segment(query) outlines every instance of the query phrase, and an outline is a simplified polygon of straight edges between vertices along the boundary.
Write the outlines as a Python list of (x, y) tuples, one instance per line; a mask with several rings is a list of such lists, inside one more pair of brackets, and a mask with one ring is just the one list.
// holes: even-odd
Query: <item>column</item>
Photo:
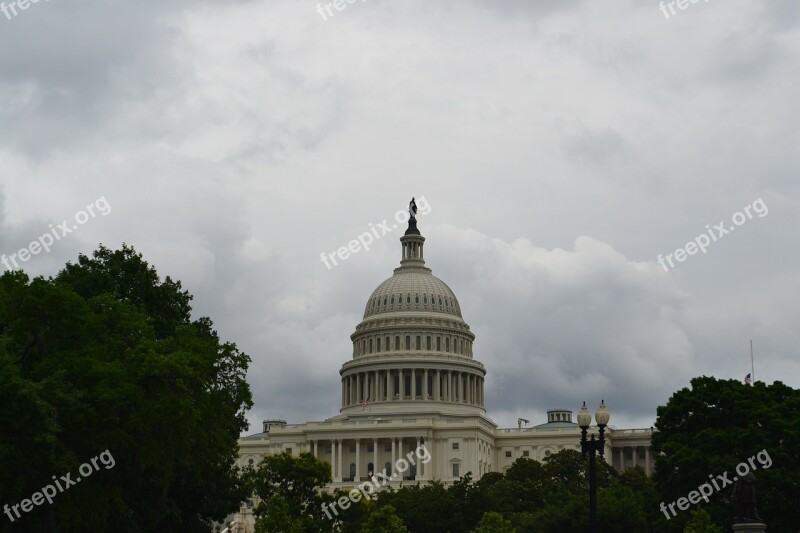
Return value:
[(650, 447), (648, 446), (646, 447), (645, 448), (645, 462), (646, 460), (645, 468), (645, 472), (648, 477), (650, 476), (650, 471), (651, 467), (650, 462)]
[(374, 475), (379, 470), (378, 457), (378, 438), (373, 438), (373, 470), (372, 474)]
[(342, 463), (343, 461), (342, 457), (343, 439), (337, 439), (338, 456), (337, 461), (338, 469), (338, 473), (336, 481), (341, 482), (343, 477), (343, 467)]
[(412, 401), (417, 399), (416, 398), (416, 373), (415, 369), (411, 369), (411, 397)]
[(334, 482), (337, 478), (336, 459), (336, 441), (333, 439), (331, 439), (331, 464), (332, 476)]
[(428, 375), (428, 371), (426, 367), (423, 374), (422, 397), (423, 401), (427, 401), (429, 396)]
[(416, 452), (420, 447), (420, 438), (418, 435), (416, 442), (416, 446), (414, 454), (415, 458), (414, 460), (417, 464), (416, 475), (416, 479), (421, 479), (423, 476), (422, 470), (423, 466), (417, 455), (416, 457)]
[(448, 401), (452, 402), (453, 400), (454, 402), (453, 391), (453, 371), (449, 371), (447, 372), (448, 376)]
[(314, 457), (318, 459), (318, 441), (312, 439), (311, 444), (312, 452)]
[(379, 371), (375, 369), (374, 373), (373, 382), (373, 393), (372, 397), (374, 401), (379, 401), (380, 399), (380, 395), (378, 391), (379, 383)]
[(392, 456), (390, 468), (390, 474), (389, 472), (390, 477), (394, 476), (395, 472), (396, 452), (396, 438), (392, 436)]
[(441, 376), (441, 372), (438, 370), (434, 370), (434, 383), (433, 392), (434, 400), (438, 402), (441, 397), (441, 382), (440, 384)]
[(637, 445), (632, 447), (633, 461), (633, 467), (639, 466), (638, 465), (638, 449)]
[(356, 438), (356, 459), (355, 463), (356, 465), (354, 482), (359, 482), (361, 477), (361, 471), (360, 448), (360, 438)]
[(388, 397), (388, 401), (392, 401), (394, 398), (394, 383), (393, 379), (392, 372), (391, 370), (387, 370), (387, 377)]
[(356, 379), (356, 403), (360, 403), (362, 401), (363, 397), (362, 395), (363, 391), (363, 386), (361, 377), (361, 373), (358, 373), (355, 375)]

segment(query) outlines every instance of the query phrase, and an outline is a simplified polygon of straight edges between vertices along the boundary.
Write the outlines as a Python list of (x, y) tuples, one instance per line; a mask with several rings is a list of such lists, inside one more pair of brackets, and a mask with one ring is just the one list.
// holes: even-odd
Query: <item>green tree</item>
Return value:
[[(707, 483), (726, 472), (731, 480), (739, 463), (754, 459), (760, 513), (773, 530), (796, 531), (800, 528), (800, 509), (794, 504), (800, 496), (796, 473), (800, 468), (800, 427), (797, 422), (800, 411), (800, 392), (779, 382), (768, 385), (758, 381), (751, 387), (734, 380), (720, 380), (710, 377), (698, 377), (691, 380), (691, 388), (685, 388), (674, 393), (665, 406), (660, 406), (652, 443), (656, 456), (655, 483), (663, 502), (674, 502)], [(705, 507), (714, 522), (729, 530), (732, 522), (731, 486), (723, 487), (724, 483), (719, 479), (720, 491), (715, 490)], [(688, 513), (680, 513), (668, 522), (672, 531), (680, 531), (689, 519)]]
[[(330, 465), (315, 458), (312, 453), (304, 452), (297, 457), (288, 452), (266, 456), (251, 474), (252, 487), (262, 502), (254, 511), (261, 528), (267, 527), (275, 521), (275, 517), (270, 518), (272, 502), (277, 501), (279, 505), (278, 517), (283, 519), (284, 514), (295, 524), (307, 531), (330, 531), (331, 520), (325, 516), (322, 505), (325, 501), (319, 492), (323, 487), (332, 481)], [(276, 495), (281, 497), (277, 500), (273, 499)]]
[(407, 533), (409, 532), (402, 519), (398, 516), (394, 507), (389, 504), (375, 511), (369, 516), (359, 533)]
[(485, 512), (478, 526), (472, 531), (475, 533), (516, 533), (517, 531), (510, 521), (504, 519), (501, 514), (494, 512)]
[(439, 481), (434, 481), (423, 487), (417, 484), (396, 490), (390, 488), (377, 494), (377, 504), (380, 508), (387, 505), (392, 505), (412, 533), (431, 533), (453, 531), (464, 531), (463, 518), (460, 511), (461, 505), (452, 492)]
[(68, 471), (76, 478), (78, 467), (107, 449), (115, 465), (93, 473), (90, 479), (57, 495), (52, 505), (38, 507), (15, 522), (0, 521), (0, 531), (84, 531), (207, 531), (210, 520), (221, 520), (249, 495), (236, 467), (239, 434), (248, 427), (244, 414), (253, 403), (245, 378), (249, 357), (230, 343), (221, 343), (209, 319), (189, 320), (188, 294), (180, 290), (180, 283), (161, 283), (156, 273), (130, 248), (115, 253), (101, 247), (90, 264), (68, 265), (70, 275), (30, 280), (23, 272), (7, 272), (0, 277), (0, 388), (0, 465), (22, 465), (26, 468), (0, 468), (0, 493), (5, 501), (17, 503)]
[(711, 516), (702, 508), (697, 508), (691, 511), (691, 518), (682, 532), (687, 533), (723, 533), (723, 528), (720, 526), (716, 526), (712, 523)]
[(262, 518), (257, 521), (255, 527), (255, 533), (304, 533), (304, 528), (301, 520), (293, 517), (290, 512), (289, 505), (285, 498), (280, 494), (277, 493), (272, 495), (268, 501), (264, 503), (265, 509)]

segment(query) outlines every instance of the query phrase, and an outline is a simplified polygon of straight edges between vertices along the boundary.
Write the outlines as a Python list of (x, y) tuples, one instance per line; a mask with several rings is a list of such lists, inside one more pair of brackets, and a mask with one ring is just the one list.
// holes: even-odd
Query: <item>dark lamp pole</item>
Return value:
[(604, 438), (605, 428), (610, 420), (610, 415), (603, 400), (594, 416), (599, 430), (599, 436), (596, 440), (594, 434), (587, 440), (587, 433), (592, 420), (592, 416), (589, 412), (584, 401), (582, 407), (577, 417), (579, 425), (581, 429), (581, 450), (583, 458), (589, 453), (589, 485), (590, 507), (590, 524), (589, 529), (590, 533), (596, 533), (597, 529), (596, 502), (596, 470), (595, 457), (597, 453), (604, 456), (605, 436)]

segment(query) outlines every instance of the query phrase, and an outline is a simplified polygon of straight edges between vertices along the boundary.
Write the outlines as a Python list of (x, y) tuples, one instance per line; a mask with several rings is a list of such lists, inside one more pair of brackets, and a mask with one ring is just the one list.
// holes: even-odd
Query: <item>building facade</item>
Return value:
[[(379, 471), (392, 478), (392, 486), (436, 479), (451, 483), (470, 471), (476, 480), (488, 472), (502, 472), (521, 456), (539, 460), (564, 449), (580, 450), (580, 430), (570, 409), (549, 409), (545, 423), (528, 428), (500, 428), (487, 416), (484, 398), (485, 366), (473, 357), (474, 335), (462, 317), (461, 307), (453, 291), (425, 266), (424, 241), (413, 216), (401, 240), (401, 262), (392, 275), (377, 287), (366, 302), (363, 318), (352, 335), (353, 356), (340, 367), (341, 391), (339, 414), (323, 421), (289, 424), (282, 420), (265, 420), (263, 432), (240, 439), (240, 465), (256, 464), (267, 454), (309, 452), (331, 465), (333, 482), (328, 488), (353, 488)], [(650, 452), (651, 429), (608, 429), (605, 458), (619, 471), (638, 465), (651, 474), (653, 461)], [(428, 463), (412, 465), (403, 473), (395, 471), (396, 462), (423, 444), (432, 457)]]

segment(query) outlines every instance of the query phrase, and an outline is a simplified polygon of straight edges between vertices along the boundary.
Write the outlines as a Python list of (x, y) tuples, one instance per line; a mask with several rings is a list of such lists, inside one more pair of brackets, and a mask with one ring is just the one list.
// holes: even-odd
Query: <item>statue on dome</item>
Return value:
[(413, 196), (408, 209), (409, 210), (410, 220), (416, 220), (417, 207), (414, 196)]

